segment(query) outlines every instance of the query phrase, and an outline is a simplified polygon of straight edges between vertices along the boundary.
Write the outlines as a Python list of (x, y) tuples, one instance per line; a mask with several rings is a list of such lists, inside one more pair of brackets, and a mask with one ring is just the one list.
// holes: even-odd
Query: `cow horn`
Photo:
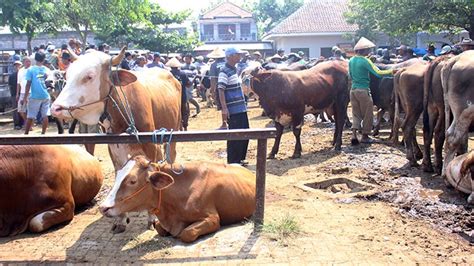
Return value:
[(122, 61), (124, 57), (125, 53), (125, 52), (127, 48), (125, 45), (121, 50), (119, 54), (113, 57), (111, 62), (112, 66), (114, 66), (119, 65)]

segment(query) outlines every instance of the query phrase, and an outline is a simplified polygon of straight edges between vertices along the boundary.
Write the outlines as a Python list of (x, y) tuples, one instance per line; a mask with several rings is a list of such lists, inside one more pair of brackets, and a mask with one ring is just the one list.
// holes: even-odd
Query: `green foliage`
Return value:
[(259, 25), (260, 33), (264, 33), (269, 31), (284, 19), (293, 13), (299, 8), (303, 5), (303, 0), (285, 0), (282, 5), (281, 1), (275, 0), (260, 0), (259, 2), (254, 4), (253, 11)]
[(31, 54), (31, 40), (37, 33), (42, 31), (53, 32), (56, 30), (55, 18), (52, 14), (52, 10), (54, 9), (54, 5), (51, 1), (41, 0), (32, 1), (30, 0), (1, 0), (0, 5), (1, 10), (0, 17), (0, 21), (1, 25), (8, 25), (12, 33), (18, 34), (22, 32), (26, 33), (28, 40), (28, 49)]
[(263, 232), (269, 234), (271, 239), (278, 241), (283, 241), (297, 234), (301, 231), (300, 227), (294, 217), (287, 213), (286, 215), (280, 218), (268, 223), (264, 224), (263, 228)]
[(359, 0), (351, 0), (349, 11), (346, 15), (348, 22), (359, 25), (358, 36), (374, 37), (375, 32), (384, 32), (391, 36), (401, 36), (420, 31), (427, 31), (432, 33), (436, 33), (442, 31), (447, 31), (451, 33), (456, 33), (463, 29), (467, 30), (470, 34), (471, 38), (474, 38), (474, 1), (470, 0), (451, 0), (449, 1), (423, 0), (401, 1)]

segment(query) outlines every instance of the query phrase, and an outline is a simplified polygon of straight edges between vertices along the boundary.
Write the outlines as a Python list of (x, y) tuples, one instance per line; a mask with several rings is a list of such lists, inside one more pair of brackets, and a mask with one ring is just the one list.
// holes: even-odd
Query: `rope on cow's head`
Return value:
[[(173, 163), (171, 160), (171, 145), (173, 133), (173, 129), (172, 128), (169, 132), (166, 128), (162, 128), (158, 130), (154, 130), (152, 136), (152, 142), (156, 144), (155, 145), (159, 143), (160, 144), (164, 145), (164, 158), (158, 163), (162, 163), (166, 162), (170, 164), (171, 166), (171, 171), (176, 174), (179, 175), (183, 173), (184, 172), (184, 168), (182, 164), (180, 164), (180, 170), (175, 171), (173, 167)], [(166, 133), (170, 132), (169, 138), (167, 142), (164, 142), (164, 137)], [(155, 159), (157, 156), (157, 149), (155, 149)], [(158, 135), (160, 135), (160, 140), (158, 143)]]
[[(125, 130), (129, 135), (133, 135), (136, 137), (138, 144), (140, 141), (133, 114), (128, 99), (125, 94), (122, 87), (118, 73), (118, 68), (117, 66), (114, 72), (112, 63), (113, 57), (110, 58), (109, 77), (112, 84), (112, 88), (117, 92), (118, 97), (118, 101), (113, 98), (110, 92), (108, 98), (110, 98), (117, 109), (125, 121), (129, 127)], [(119, 84), (120, 90), (117, 89), (117, 87), (114, 82), (114, 78)], [(118, 92), (120, 91), (121, 95), (124, 99), (123, 101)]]

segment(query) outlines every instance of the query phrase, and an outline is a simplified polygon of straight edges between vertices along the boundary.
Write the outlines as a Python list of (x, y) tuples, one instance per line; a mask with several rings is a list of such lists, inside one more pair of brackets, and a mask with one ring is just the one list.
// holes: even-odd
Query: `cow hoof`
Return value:
[(301, 154), (293, 154), (291, 157), (291, 159), (296, 159), (301, 158)]
[(126, 225), (120, 224), (114, 224), (112, 227), (111, 232), (114, 234), (119, 234), (124, 232), (126, 228)]
[(432, 165), (428, 164), (424, 164), (423, 162), (422, 166), (422, 170), (425, 172), (429, 172), (428, 173), (434, 172)]
[(341, 145), (336, 145), (335, 147), (334, 145), (334, 150), (337, 151), (341, 151), (342, 150)]
[(360, 143), (358, 139), (356, 138), (352, 138), (351, 141), (351, 145), (354, 146), (361, 144)]
[(379, 131), (378, 130), (374, 130), (373, 135), (374, 137), (379, 135)]
[(266, 158), (269, 159), (275, 159), (275, 154), (271, 154)]
[(471, 193), (467, 200), (468, 205), (469, 204), (474, 205), (474, 193)]

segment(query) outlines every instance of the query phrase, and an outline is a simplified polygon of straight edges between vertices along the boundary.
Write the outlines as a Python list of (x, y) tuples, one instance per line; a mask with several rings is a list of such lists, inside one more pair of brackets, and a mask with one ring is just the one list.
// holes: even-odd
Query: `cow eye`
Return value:
[(132, 179), (132, 181), (131, 179), (129, 183), (131, 184), (129, 185), (134, 185), (138, 182), (137, 181), (136, 179)]

